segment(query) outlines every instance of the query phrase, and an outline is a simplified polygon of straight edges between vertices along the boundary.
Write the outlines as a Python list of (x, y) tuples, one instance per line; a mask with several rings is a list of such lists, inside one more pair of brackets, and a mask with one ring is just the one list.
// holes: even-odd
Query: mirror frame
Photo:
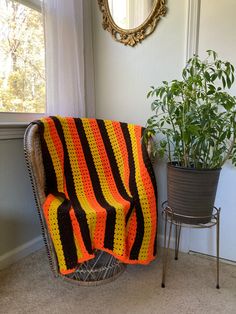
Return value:
[(131, 29), (124, 29), (119, 27), (114, 21), (111, 15), (109, 7), (108, 0), (98, 0), (99, 7), (103, 15), (103, 20), (102, 25), (104, 29), (111, 33), (112, 37), (118, 42), (122, 43), (125, 45), (134, 46), (138, 43), (140, 43), (155, 30), (157, 24), (161, 17), (165, 15), (167, 11), (166, 6), (166, 0), (154, 0), (155, 2), (153, 6), (152, 10), (149, 15), (143, 23), (139, 26), (135, 28)]

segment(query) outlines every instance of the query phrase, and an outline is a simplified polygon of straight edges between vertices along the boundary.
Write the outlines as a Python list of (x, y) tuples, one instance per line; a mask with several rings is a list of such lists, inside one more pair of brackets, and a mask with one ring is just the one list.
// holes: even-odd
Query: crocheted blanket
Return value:
[(94, 257), (94, 250), (98, 249), (108, 252), (123, 262), (133, 264), (146, 264), (153, 260), (156, 254), (156, 237), (157, 219), (156, 196), (156, 185), (154, 173), (145, 146), (140, 143), (144, 128), (135, 125), (106, 120), (53, 117), (48, 117), (35, 122), (39, 125), (46, 178), (46, 200), (43, 206), (45, 218), (55, 250), (58, 259), (59, 269), (62, 274), (68, 274), (74, 271), (79, 263), (86, 261)]

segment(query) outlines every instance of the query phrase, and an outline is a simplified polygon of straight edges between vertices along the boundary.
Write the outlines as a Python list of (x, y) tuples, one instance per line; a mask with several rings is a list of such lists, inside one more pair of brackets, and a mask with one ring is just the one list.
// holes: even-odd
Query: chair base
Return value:
[(126, 265), (117, 260), (115, 257), (105, 252), (97, 250), (95, 254), (95, 258), (86, 262), (79, 264), (75, 272), (68, 275), (62, 276), (64, 275), (59, 275), (62, 279), (78, 285), (89, 286), (95, 286), (103, 284), (110, 282), (114, 280), (124, 272)]

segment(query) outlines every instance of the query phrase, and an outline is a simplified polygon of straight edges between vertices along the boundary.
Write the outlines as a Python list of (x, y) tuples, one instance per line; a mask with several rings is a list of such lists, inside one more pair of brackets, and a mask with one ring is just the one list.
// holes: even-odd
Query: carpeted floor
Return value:
[(115, 281), (99, 287), (79, 287), (55, 278), (51, 275), (45, 251), (41, 250), (36, 253), (24, 259), (16, 265), (0, 272), (0, 314), (29, 313), (55, 314), (66, 313), (92, 314), (90, 313), (115, 314), (119, 313), (152, 314), (157, 313), (162, 314), (166, 313), (171, 314), (185, 313), (189, 314), (200, 313), (213, 313), (236, 314), (236, 266), (221, 264), (221, 290), (216, 290), (215, 285), (215, 262), (206, 258), (181, 253), (178, 262), (172, 258), (169, 265), (165, 289), (161, 288), (161, 278), (162, 268), (161, 260), (158, 259), (148, 266), (129, 266), (125, 272)]

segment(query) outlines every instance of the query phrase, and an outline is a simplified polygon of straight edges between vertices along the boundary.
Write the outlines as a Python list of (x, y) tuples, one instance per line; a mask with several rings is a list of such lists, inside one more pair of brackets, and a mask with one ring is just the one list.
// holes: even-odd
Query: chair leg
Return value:
[(175, 260), (178, 260), (179, 246), (180, 242), (181, 228), (181, 224), (178, 225), (177, 223), (176, 225), (175, 232), (176, 230), (175, 239)]
[(173, 220), (173, 216), (171, 219), (170, 227), (169, 232), (168, 243), (166, 248), (167, 226), (167, 219), (168, 221), (167, 213), (165, 213), (165, 222), (164, 239), (164, 244), (163, 261), (163, 265), (162, 282), (162, 288), (165, 288), (165, 282), (166, 274), (168, 259), (168, 254), (170, 243), (171, 234), (172, 230)]
[(216, 232), (217, 230), (216, 239), (217, 255), (217, 281), (216, 288), (219, 289), (220, 289), (219, 280), (219, 250), (220, 234), (220, 212), (218, 212), (217, 215), (217, 221), (216, 228), (217, 228)]

